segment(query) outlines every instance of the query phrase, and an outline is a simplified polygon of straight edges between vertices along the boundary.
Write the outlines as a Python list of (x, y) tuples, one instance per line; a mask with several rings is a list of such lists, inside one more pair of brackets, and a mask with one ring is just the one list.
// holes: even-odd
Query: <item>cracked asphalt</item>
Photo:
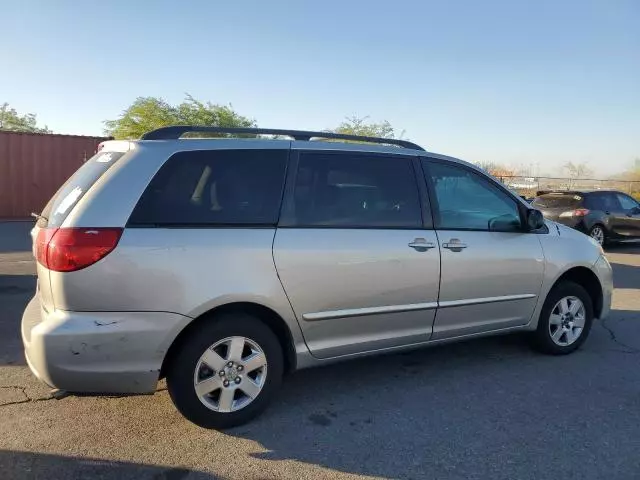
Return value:
[(34, 266), (26, 238), (29, 224), (0, 224), (0, 478), (209, 479), (326, 478), (546, 479), (640, 479), (640, 246), (612, 247), (607, 254), (614, 267), (615, 290), (611, 317), (596, 323), (583, 349), (567, 357), (542, 356), (530, 350), (521, 336), (494, 338), (357, 361), (297, 373), (286, 380), (283, 390), (270, 409), (253, 423), (224, 433), (204, 430), (188, 423), (175, 411), (161, 383), (156, 395), (135, 397), (55, 397), (30, 374), (23, 357), (19, 332), (20, 316), (35, 287)]

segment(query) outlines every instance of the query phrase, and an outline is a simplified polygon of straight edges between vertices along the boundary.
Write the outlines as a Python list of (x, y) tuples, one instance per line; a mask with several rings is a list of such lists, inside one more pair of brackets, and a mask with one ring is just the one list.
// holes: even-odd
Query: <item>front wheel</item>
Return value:
[(542, 352), (557, 355), (568, 354), (579, 348), (586, 340), (589, 334), (593, 320), (593, 307), (591, 298), (583, 287), (575, 283), (566, 281), (554, 287), (548, 295), (541, 312), (537, 329), (533, 334), (534, 346)]
[(264, 409), (280, 386), (283, 374), (283, 356), (280, 343), (273, 331), (258, 319), (244, 314), (225, 314), (210, 319), (194, 328), (182, 342), (167, 371), (167, 387), (173, 403), (183, 416), (200, 427), (220, 429), (235, 427), (252, 419)]

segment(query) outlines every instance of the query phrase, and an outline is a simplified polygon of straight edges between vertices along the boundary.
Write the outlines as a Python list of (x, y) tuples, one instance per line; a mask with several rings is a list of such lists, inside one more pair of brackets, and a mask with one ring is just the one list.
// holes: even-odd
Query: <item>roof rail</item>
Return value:
[(307, 131), (263, 128), (235, 128), (220, 127), (179, 125), (159, 128), (146, 133), (140, 138), (143, 140), (169, 140), (178, 139), (186, 133), (195, 132), (202, 132), (232, 134), (244, 135), (248, 134), (253, 135), (263, 134), (287, 136), (297, 140), (308, 141), (312, 139), (326, 139), (345, 140), (361, 142), (394, 145), (415, 150), (424, 150), (421, 146), (406, 140), (384, 138), (341, 134), (329, 132)]

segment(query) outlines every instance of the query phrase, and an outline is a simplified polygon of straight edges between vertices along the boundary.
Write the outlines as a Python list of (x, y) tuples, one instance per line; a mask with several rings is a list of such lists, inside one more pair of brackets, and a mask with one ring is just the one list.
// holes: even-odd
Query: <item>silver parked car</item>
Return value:
[[(613, 272), (599, 245), (584, 234), (544, 219), (540, 213), (472, 164), (426, 151), (407, 141), (345, 136), (317, 132), (197, 127), (168, 127), (148, 133), (139, 141), (109, 141), (61, 187), (39, 216), (33, 234), (39, 289), (23, 315), (22, 334), (27, 361), (35, 376), (52, 386), (72, 392), (119, 393), (153, 393), (160, 378), (166, 377), (169, 393), (178, 410), (191, 421), (206, 428), (224, 428), (244, 423), (262, 411), (277, 390), (286, 372), (341, 360), (493, 334), (528, 331), (537, 348), (551, 354), (568, 354), (585, 342), (594, 319), (607, 317), (611, 301)], [(288, 135), (292, 140), (228, 137), (263, 134)], [(180, 138), (183, 134), (205, 131), (227, 138)], [(332, 141), (312, 141), (318, 136)]]

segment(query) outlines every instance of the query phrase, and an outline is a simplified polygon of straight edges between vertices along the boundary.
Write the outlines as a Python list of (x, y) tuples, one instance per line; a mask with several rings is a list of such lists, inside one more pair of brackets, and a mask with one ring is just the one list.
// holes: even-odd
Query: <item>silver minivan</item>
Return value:
[[(138, 141), (109, 141), (64, 184), (42, 211), (32, 232), (39, 286), (22, 319), (22, 334), (27, 362), (35, 375), (50, 386), (71, 392), (114, 393), (153, 393), (160, 378), (166, 378), (169, 393), (178, 410), (191, 421), (206, 428), (227, 428), (250, 420), (266, 407), (287, 372), (356, 357), (510, 332), (528, 332), (536, 348), (550, 354), (569, 354), (585, 342), (594, 319), (607, 317), (612, 299), (612, 270), (600, 246), (586, 235), (549, 221), (497, 181), (469, 163), (429, 152), (408, 141), (359, 137), (316, 132), (176, 126), (151, 131)], [(224, 138), (183, 138), (204, 133)]]

